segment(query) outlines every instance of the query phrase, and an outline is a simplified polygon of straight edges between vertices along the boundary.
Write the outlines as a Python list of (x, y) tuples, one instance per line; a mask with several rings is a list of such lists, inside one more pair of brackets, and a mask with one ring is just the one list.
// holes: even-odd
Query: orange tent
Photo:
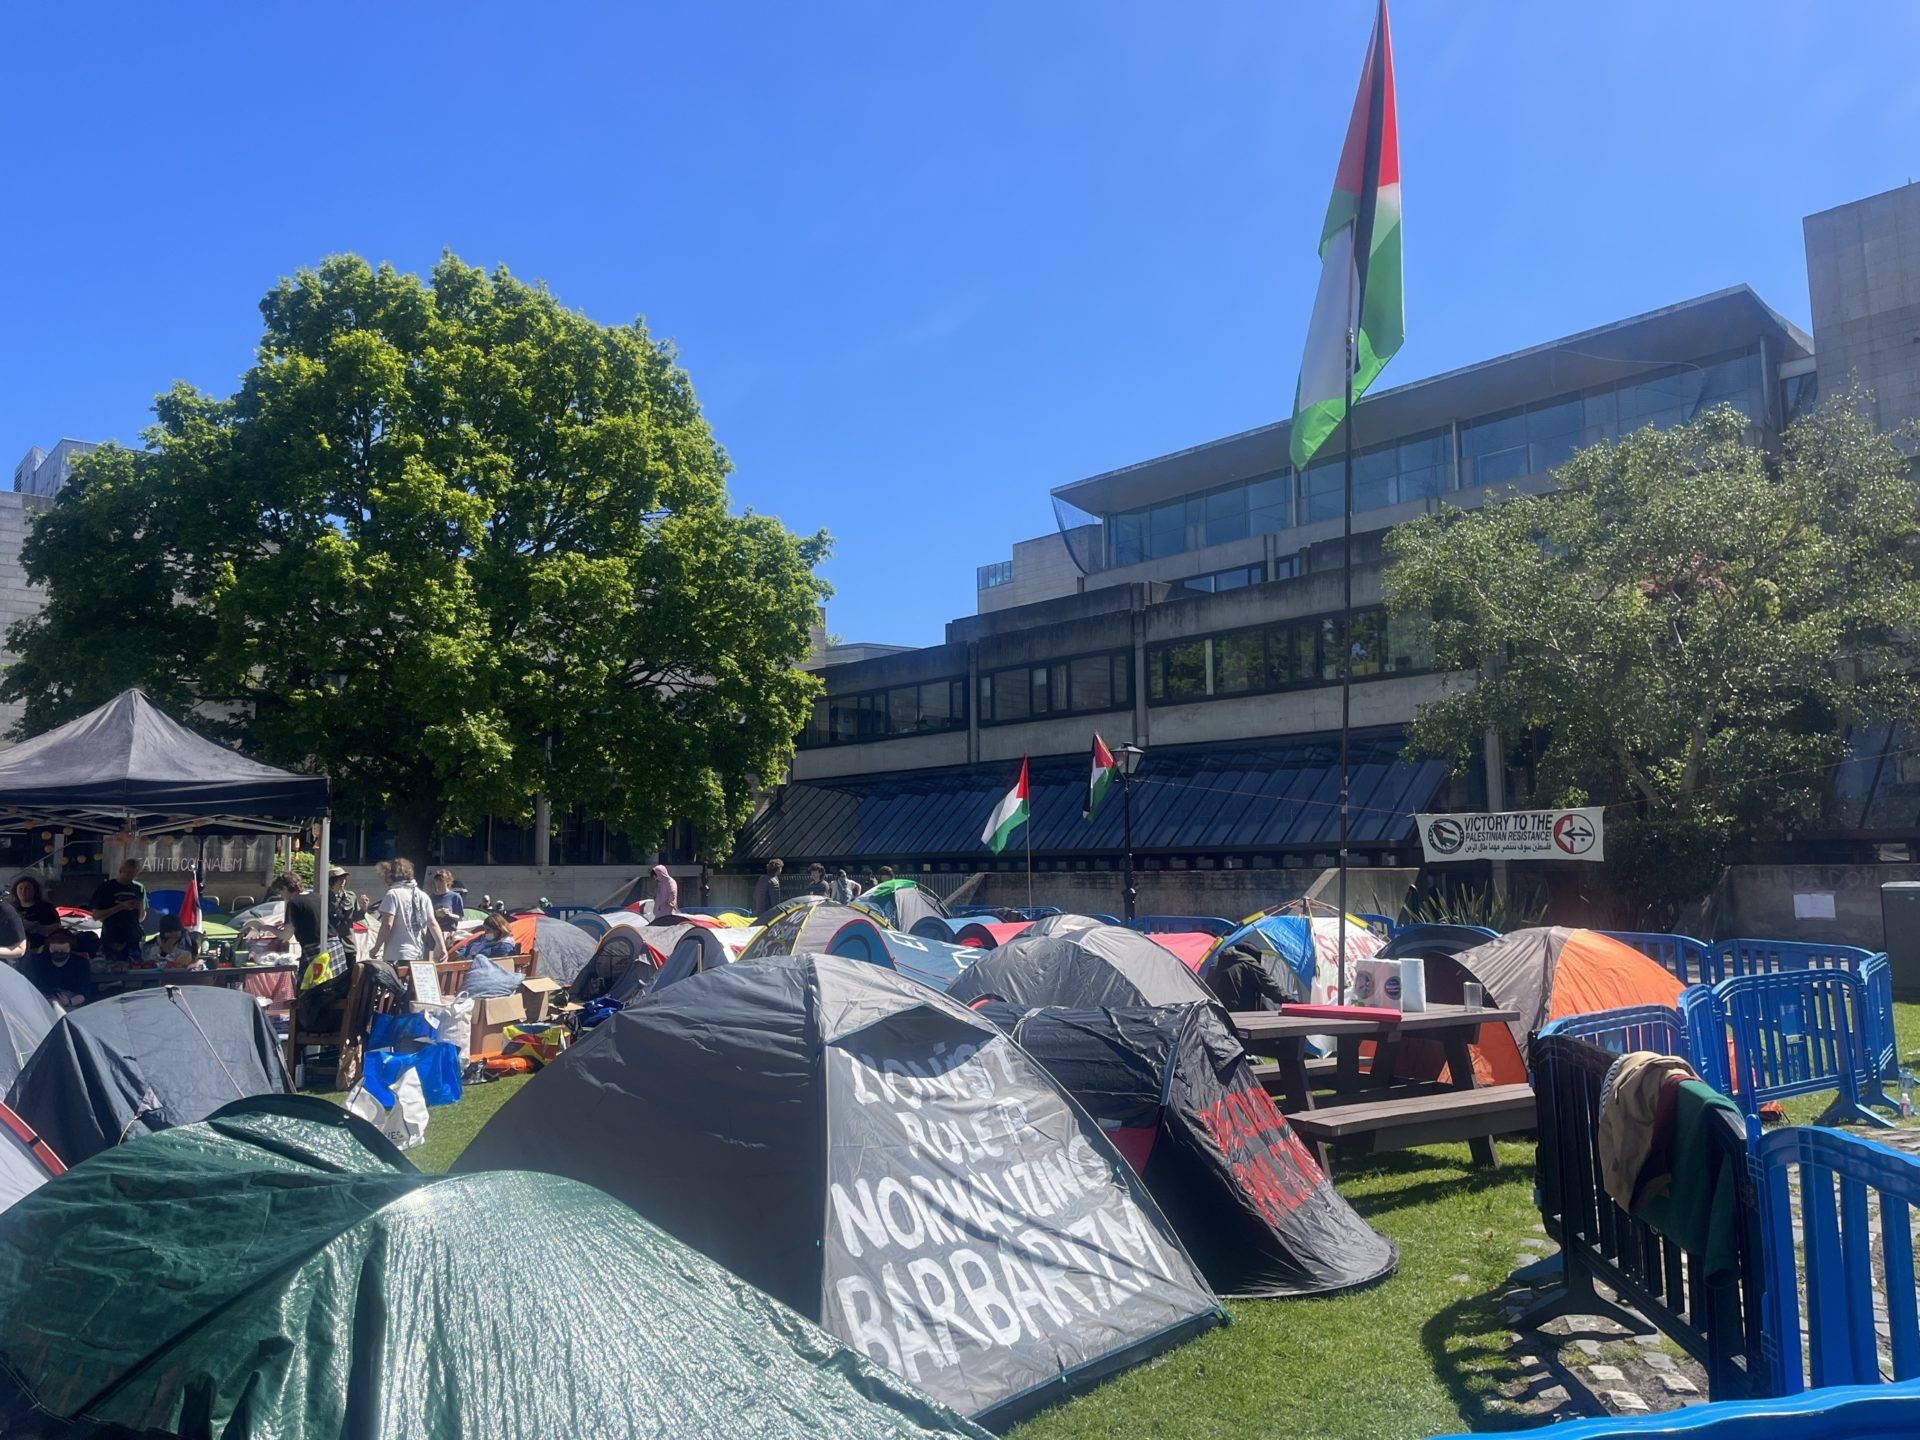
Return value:
[[(1553, 1019), (1636, 1005), (1677, 1006), (1683, 984), (1657, 963), (1626, 944), (1591, 930), (1560, 927), (1536, 927), (1515, 931), (1450, 957), (1429, 956), (1425, 961), (1428, 1000), (1435, 1003), (1460, 1003), (1464, 982), (1477, 981), (1484, 987), (1485, 1003), (1519, 1011), (1518, 1021), (1483, 1025), (1472, 1051), (1476, 1075), (1481, 1084), (1526, 1081), (1525, 1047), (1529, 1036)], [(1401, 1070), (1410, 1075), (1439, 1075), (1446, 1069), (1438, 1044), (1408, 1038), (1403, 1044)]]
[(1152, 933), (1148, 937), (1181, 960), (1188, 968), (1198, 974), (1202, 963), (1218, 943), (1218, 936), (1203, 932), (1174, 932), (1170, 933)]

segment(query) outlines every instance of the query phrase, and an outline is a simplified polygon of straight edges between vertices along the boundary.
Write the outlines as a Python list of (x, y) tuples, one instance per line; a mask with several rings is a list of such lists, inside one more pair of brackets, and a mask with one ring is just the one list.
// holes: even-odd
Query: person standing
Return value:
[(809, 865), (809, 880), (808, 895), (826, 897), (829, 892), (824, 864), (815, 862)]
[(679, 887), (676, 880), (664, 864), (656, 864), (652, 867), (654, 908), (653, 913), (656, 920), (660, 917), (678, 912)]
[(297, 941), (301, 956), (309, 961), (320, 953), (324, 942), (322, 914), (312, 895), (306, 892), (302, 881), (296, 873), (290, 871), (281, 874), (273, 881), (273, 893), (283, 901), (283, 919), (278, 929), (283, 944), (288, 935)]
[(843, 905), (848, 904), (862, 893), (860, 886), (850, 878), (845, 868), (837, 868), (834, 879), (828, 883), (827, 896), (831, 903)]
[(453, 873), (445, 868), (432, 871), (429, 877), (430, 897), (437, 915), (442, 918), (443, 927), (449, 917), (455, 926), (465, 918), (465, 896), (456, 888)]
[(446, 954), (445, 943), (436, 919), (434, 905), (415, 883), (413, 864), (403, 857), (383, 862), (379, 868), (389, 887), (379, 906), (380, 919), (372, 950), (399, 974), (407, 965), (425, 959), (439, 960)]
[(329, 899), (328, 914), (330, 935), (341, 945), (343, 954), (352, 955), (352, 928), (370, 908), (369, 898), (363, 893), (356, 898), (348, 884), (349, 872), (342, 866), (333, 866), (329, 872)]
[(147, 911), (145, 888), (137, 879), (142, 867), (140, 859), (128, 858), (119, 863), (116, 879), (101, 882), (92, 896), (91, 913), (102, 925), (101, 939), (102, 955), (108, 965), (137, 963), (140, 959)]
[(784, 867), (783, 860), (776, 858), (768, 861), (763, 875), (757, 880), (753, 894), (754, 915), (763, 915), (779, 905), (782, 899), (782, 891), (780, 877)]

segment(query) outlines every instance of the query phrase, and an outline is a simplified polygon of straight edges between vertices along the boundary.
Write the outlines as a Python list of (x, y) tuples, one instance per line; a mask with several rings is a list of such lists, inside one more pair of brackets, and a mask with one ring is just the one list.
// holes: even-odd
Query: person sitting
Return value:
[(203, 969), (195, 938), (187, 932), (176, 915), (162, 915), (157, 938), (145, 942), (142, 953), (143, 964), (173, 969)]
[(488, 914), (481, 933), (473, 939), (462, 953), (471, 963), (461, 992), (477, 1000), (507, 996), (515, 993), (521, 982), (510, 968), (495, 963), (495, 958), (509, 957), (517, 953), (517, 945), (512, 935), (510, 923), (503, 914)]
[(10, 888), (10, 896), (22, 919), (29, 952), (45, 949), (48, 935), (63, 928), (57, 907), (46, 899), (40, 881), (32, 875), (24, 874), (17, 877)]
[(69, 1009), (87, 1002), (94, 995), (94, 983), (89, 958), (73, 949), (71, 934), (63, 929), (48, 936), (45, 949), (28, 954), (20, 967), (21, 973), (47, 997)]

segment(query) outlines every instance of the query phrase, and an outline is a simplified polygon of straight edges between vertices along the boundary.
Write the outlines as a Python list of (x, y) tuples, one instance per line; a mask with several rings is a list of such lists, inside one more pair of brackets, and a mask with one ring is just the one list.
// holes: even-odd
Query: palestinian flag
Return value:
[(1017, 784), (996, 806), (982, 834), (982, 840), (994, 854), (1000, 853), (1012, 835), (1029, 817), (1029, 783), (1027, 762), (1024, 758)]
[(1083, 812), (1083, 818), (1088, 821), (1093, 820), (1098, 808), (1114, 781), (1116, 768), (1113, 756), (1096, 732), (1093, 738), (1092, 758), (1086, 805)]
[(201, 923), (197, 875), (197, 871), (189, 871), (190, 878), (177, 916), (184, 929), (197, 929)]
[(1387, 10), (1381, 1), (1318, 249), (1324, 263), (1300, 370), (1290, 440), (1291, 458), (1296, 469), (1304, 469), (1325, 440), (1337, 430), (1348, 409), (1347, 337), (1350, 326), (1356, 333), (1352, 394), (1358, 398), (1404, 341), (1401, 235), (1401, 204), (1395, 97)]

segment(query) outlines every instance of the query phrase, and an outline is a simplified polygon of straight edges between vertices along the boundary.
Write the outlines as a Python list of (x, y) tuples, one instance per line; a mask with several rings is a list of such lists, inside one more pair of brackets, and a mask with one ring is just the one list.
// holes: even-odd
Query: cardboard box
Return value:
[(504, 1043), (503, 1031), (507, 1026), (549, 1019), (554, 993), (564, 988), (561, 983), (547, 977), (537, 977), (522, 982), (513, 994), (479, 1000), (473, 1016), (470, 1053), (475, 1056), (496, 1055), (503, 1053)]

